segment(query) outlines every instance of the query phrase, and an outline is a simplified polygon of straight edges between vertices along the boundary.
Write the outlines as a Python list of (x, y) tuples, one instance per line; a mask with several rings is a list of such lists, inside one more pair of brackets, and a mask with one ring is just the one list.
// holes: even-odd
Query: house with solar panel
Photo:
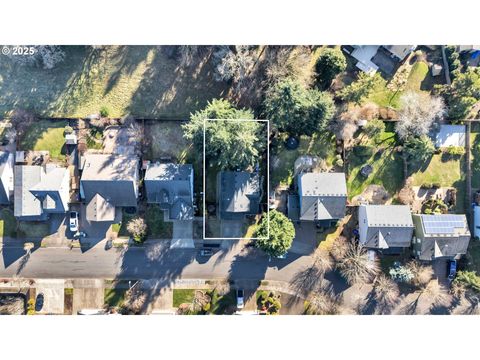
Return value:
[(413, 241), (413, 250), (415, 255), (418, 259), (428, 261), (440, 258), (458, 258), (462, 255), (466, 254), (471, 236), (465, 215), (444, 214), (438, 215), (415, 214), (412, 216), (415, 229), (415, 235)]
[(162, 164), (157, 162), (148, 164), (144, 178), (144, 182), (148, 204), (158, 204), (162, 210), (167, 211), (167, 217), (171, 220), (193, 220), (194, 215), (193, 194), (193, 179), (194, 175), (193, 170), (193, 166), (189, 164), (176, 164), (172, 163)]
[(413, 235), (414, 227), (412, 216), (409, 206), (405, 205), (360, 205), (358, 209), (359, 235), (359, 242), (367, 248), (381, 250), (385, 253), (400, 253), (406, 248), (410, 248)]
[(225, 220), (241, 220), (250, 215), (256, 215), (260, 213), (260, 202), (262, 195), (260, 183), (260, 176), (258, 172), (236, 171), (222, 171), (217, 174), (217, 193), (218, 209), (217, 213), (220, 219)]
[(293, 194), (288, 197), (288, 217), (295, 221), (299, 221), (316, 222), (319, 226), (330, 227), (346, 215), (347, 195), (346, 179), (344, 173), (301, 173), (296, 178), (296, 186), (299, 194)]

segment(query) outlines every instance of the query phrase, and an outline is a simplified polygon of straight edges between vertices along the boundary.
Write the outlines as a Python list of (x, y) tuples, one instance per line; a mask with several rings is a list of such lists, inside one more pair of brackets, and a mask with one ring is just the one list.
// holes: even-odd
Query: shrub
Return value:
[(127, 225), (127, 230), (131, 235), (133, 239), (136, 243), (141, 243), (146, 239), (147, 231), (147, 226), (145, 220), (142, 218), (137, 217), (129, 221)]
[(106, 106), (102, 106), (100, 110), (100, 116), (103, 118), (105, 118), (109, 116), (109, 110)]
[(342, 167), (344, 165), (344, 161), (342, 159), (338, 159), (335, 161), (335, 165), (339, 167)]
[(480, 278), (475, 272), (471, 271), (459, 271), (454, 281), (454, 283), (459, 284), (461, 284), (468, 288), (469, 288), (477, 292), (480, 292)]
[(35, 300), (33, 299), (29, 299), (27, 303), (27, 315), (35, 315), (36, 311), (35, 310)]
[(64, 133), (67, 134), (71, 134), (73, 133), (73, 129), (72, 127), (67, 125), (66, 127), (65, 125)]
[(444, 149), (445, 153), (446, 153), (452, 156), (459, 156), (463, 155), (465, 151), (463, 147), (461, 146), (450, 146)]

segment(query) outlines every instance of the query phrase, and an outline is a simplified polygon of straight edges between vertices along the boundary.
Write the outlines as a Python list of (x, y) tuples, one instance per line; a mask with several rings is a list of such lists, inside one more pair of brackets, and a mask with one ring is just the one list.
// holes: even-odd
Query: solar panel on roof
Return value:
[(423, 225), (424, 225), (425, 233), (436, 234), (452, 234), (455, 232), (455, 228), (462, 228), (465, 226), (464, 217), (461, 215), (422, 215)]

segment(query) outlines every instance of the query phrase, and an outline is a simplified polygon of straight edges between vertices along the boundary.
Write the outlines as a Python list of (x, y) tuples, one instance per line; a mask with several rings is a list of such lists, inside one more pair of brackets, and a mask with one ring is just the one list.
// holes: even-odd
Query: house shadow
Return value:
[(132, 279), (152, 279), (143, 282), (141, 289), (142, 293), (145, 298), (139, 310), (139, 314), (145, 314), (149, 308), (156, 300), (161, 295), (168, 289), (170, 285), (180, 278), (185, 267), (193, 262), (196, 251), (169, 249), (169, 242), (157, 242), (153, 244), (137, 247), (133, 246), (123, 250), (123, 255), (120, 260), (120, 271), (113, 281), (120, 282)]
[(35, 245), (28, 251), (23, 248), (23, 244), (22, 246), (16, 244), (6, 243), (2, 245), (1, 251), (3, 259), (4, 268), (6, 269), (12, 266), (18, 262), (18, 266), (15, 272), (15, 276), (19, 276), (24, 269), (28, 262), (32, 253), (36, 251), (40, 246), (40, 242), (36, 241), (32, 243)]

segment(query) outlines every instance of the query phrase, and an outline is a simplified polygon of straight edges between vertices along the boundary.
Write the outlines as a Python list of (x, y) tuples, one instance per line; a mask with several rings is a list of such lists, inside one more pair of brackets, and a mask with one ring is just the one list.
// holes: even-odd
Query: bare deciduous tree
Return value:
[(401, 105), (398, 115), (398, 121), (396, 125), (396, 131), (402, 140), (413, 136), (417, 137), (428, 134), (434, 122), (440, 118), (445, 112), (445, 108), (443, 100), (439, 97), (434, 97), (426, 94), (415, 92), (408, 92), (400, 98)]
[(254, 50), (251, 46), (237, 45), (233, 51), (228, 47), (219, 47), (214, 55), (218, 60), (219, 62), (216, 68), (215, 77), (217, 81), (227, 81), (231, 80), (237, 84), (242, 84), (247, 78), (250, 70), (255, 62)]
[(399, 289), (397, 284), (390, 278), (382, 274), (376, 278), (374, 286), (374, 290), (375, 298), (379, 305), (379, 308), (383, 309), (387, 309), (393, 306), (397, 302), (399, 294)]
[(369, 258), (366, 248), (359, 244), (349, 242), (344, 255), (337, 264), (341, 274), (350, 285), (358, 283), (367, 283), (371, 281), (374, 276), (379, 272), (379, 268), (377, 263)]
[(340, 309), (340, 299), (336, 296), (331, 288), (327, 289), (320, 289), (316, 291), (311, 295), (310, 299), (306, 308), (306, 314), (311, 315), (334, 315), (339, 313)]
[(193, 61), (195, 56), (197, 55), (199, 47), (195, 45), (183, 45), (178, 47), (178, 52), (179, 62), (181, 67), (187, 67), (191, 65)]
[(410, 205), (414, 202), (415, 198), (415, 193), (412, 187), (413, 183), (413, 179), (414, 178), (410, 177), (406, 179), (404, 187), (399, 191), (398, 197), (400, 202), (405, 205)]
[(425, 288), (429, 283), (433, 277), (433, 270), (431, 266), (422, 265), (417, 260), (412, 260), (407, 264), (407, 268), (413, 273), (414, 277), (412, 281), (414, 285), (420, 288)]
[(313, 81), (314, 75), (311, 65), (310, 67), (311, 57), (310, 51), (307, 47), (301, 46), (290, 47), (288, 46), (283, 46), (277, 47), (269, 46), (269, 56), (267, 57), (265, 74), (266, 76), (265, 85), (269, 86), (280, 80), (288, 78), (294, 79), (300, 82), (306, 87), (310, 86)]

